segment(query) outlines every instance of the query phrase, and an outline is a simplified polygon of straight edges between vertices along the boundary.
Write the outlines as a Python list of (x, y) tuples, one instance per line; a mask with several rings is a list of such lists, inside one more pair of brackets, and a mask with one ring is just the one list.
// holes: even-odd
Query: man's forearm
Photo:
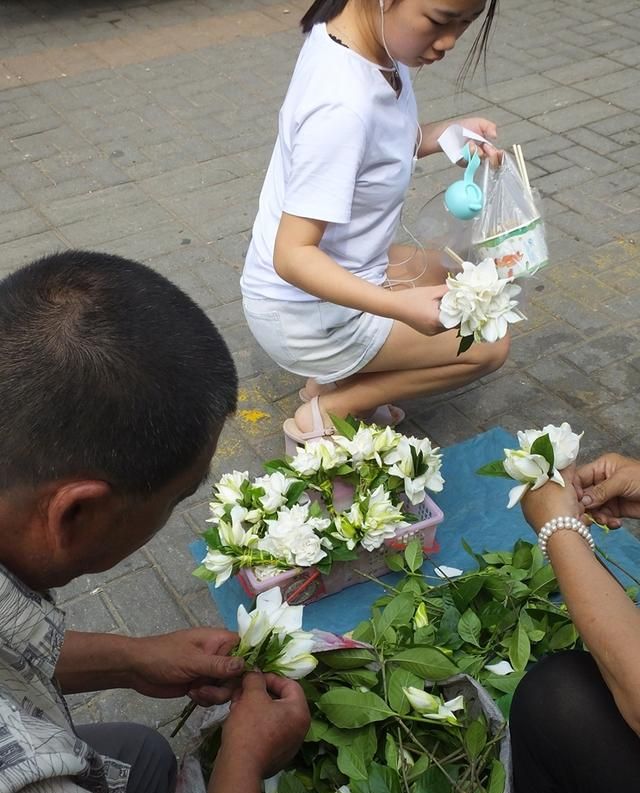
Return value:
[(136, 640), (125, 636), (108, 634), (67, 631), (55, 671), (55, 676), (65, 694), (77, 693), (115, 688), (130, 688), (132, 647)]
[(262, 780), (260, 776), (247, 761), (248, 758), (239, 756), (228, 757), (222, 749), (217, 758), (208, 786), (208, 793), (248, 793), (260, 793), (262, 789)]

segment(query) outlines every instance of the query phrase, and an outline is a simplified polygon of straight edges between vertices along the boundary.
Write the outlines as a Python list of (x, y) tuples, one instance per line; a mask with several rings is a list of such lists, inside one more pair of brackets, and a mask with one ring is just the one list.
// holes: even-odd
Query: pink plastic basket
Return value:
[(376, 577), (383, 575), (389, 570), (384, 557), (395, 549), (402, 550), (414, 537), (420, 537), (425, 552), (434, 553), (440, 549), (435, 538), (437, 527), (443, 519), (443, 512), (427, 495), (420, 505), (407, 504), (407, 510), (413, 513), (420, 519), (408, 527), (398, 532), (394, 538), (389, 540), (380, 548), (371, 552), (361, 549), (357, 559), (349, 562), (336, 562), (328, 575), (323, 575), (315, 568), (296, 568), (262, 580), (257, 579), (252, 569), (240, 570), (238, 577), (246, 593), (251, 597), (276, 586), (280, 589), (284, 600), (293, 605), (313, 602), (366, 580), (361, 573)]

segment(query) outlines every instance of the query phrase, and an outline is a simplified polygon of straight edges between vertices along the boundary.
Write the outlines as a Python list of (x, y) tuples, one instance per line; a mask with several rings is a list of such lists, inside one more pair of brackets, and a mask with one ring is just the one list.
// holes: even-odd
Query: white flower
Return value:
[(375, 433), (374, 429), (368, 426), (361, 426), (351, 440), (343, 436), (338, 435), (334, 436), (334, 440), (337, 445), (345, 450), (349, 455), (354, 465), (374, 459), (380, 463), (380, 458), (376, 450), (375, 437)]
[(237, 612), (238, 633), (240, 637), (240, 651), (258, 646), (273, 630), (282, 640), (286, 635), (299, 631), (302, 625), (303, 606), (291, 606), (282, 601), (282, 594), (279, 588), (275, 587), (259, 594), (256, 600), (256, 607), (252, 612), (248, 613), (243, 605), (239, 606)]
[(512, 673), (514, 670), (509, 661), (503, 660), (493, 664), (489, 664), (485, 666), (486, 670), (496, 675), (500, 676), (504, 676)]
[(287, 499), (286, 493), (291, 485), (297, 480), (287, 477), (280, 471), (254, 479), (254, 487), (263, 489), (265, 494), (259, 497), (259, 499), (265, 512), (269, 514), (275, 513), (278, 509), (286, 503)]
[[(389, 474), (403, 479), (405, 494), (414, 505), (424, 501), (426, 488), (435, 492), (439, 492), (443, 489), (444, 480), (440, 472), (442, 458), (437, 447), (432, 447), (430, 440), (426, 438), (420, 439), (413, 437), (402, 437), (395, 448), (384, 456), (384, 464), (390, 465)], [(415, 471), (412, 448), (415, 454), (422, 453), (424, 471)]]
[(437, 713), (438, 709), (443, 702), (437, 697), (421, 689), (411, 686), (409, 687), (403, 687), (403, 691), (410, 703), (413, 709), (420, 713)]
[(554, 466), (558, 471), (562, 470), (574, 462), (578, 456), (581, 439), (584, 433), (578, 434), (573, 432), (571, 427), (567, 422), (563, 422), (560, 426), (548, 425), (541, 430), (528, 430), (522, 431), (517, 434), (521, 449), (529, 452), (534, 442), (542, 436), (548, 435), (554, 454)]
[(202, 563), (206, 569), (216, 574), (215, 588), (217, 588), (225, 582), (231, 575), (233, 571), (233, 565), (234, 561), (233, 557), (228, 556), (216, 550), (209, 550)]
[(291, 462), (291, 467), (302, 476), (311, 476), (322, 468), (327, 472), (345, 463), (349, 457), (346, 450), (337, 445), (331, 440), (324, 438), (307, 442), (303, 449), (299, 450)]
[(413, 708), (422, 715), (424, 719), (435, 721), (446, 721), (452, 724), (457, 724), (457, 719), (454, 713), (464, 708), (464, 701), (462, 695), (448, 701), (443, 702), (441, 698), (414, 687), (403, 688), (403, 691)]
[(214, 486), (217, 493), (218, 500), (223, 504), (233, 504), (240, 503), (243, 498), (241, 490), (241, 486), (246, 483), (249, 479), (247, 471), (243, 472), (234, 471), (231, 473), (227, 473), (223, 475), (218, 483)]
[(561, 475), (555, 468), (550, 472), (550, 464), (542, 455), (532, 454), (522, 450), (505, 449), (505, 458), (503, 462), (505, 472), (521, 484), (511, 489), (509, 496), (508, 509), (518, 503), (529, 489), (535, 490), (540, 488), (551, 479), (564, 487), (564, 481)]
[(364, 534), (361, 539), (361, 544), (366, 550), (371, 551), (380, 547), (386, 539), (390, 539), (394, 537), (398, 529), (404, 528), (410, 525), (404, 520), (401, 510), (393, 504), (389, 493), (380, 485), (368, 496), (368, 507), (363, 522), (363, 530)]
[(276, 518), (266, 520), (267, 532), (265, 536), (258, 541), (258, 548), (265, 551), (278, 558), (282, 559), (292, 566), (310, 566), (316, 563), (326, 556), (322, 534), (330, 525), (330, 519), (309, 516), (309, 504), (291, 506), (291, 508), (282, 507)]
[(255, 544), (258, 538), (253, 529), (246, 531), (243, 524), (249, 513), (247, 509), (239, 505), (235, 505), (231, 510), (229, 514), (229, 520), (220, 519), (217, 528), (220, 539), (224, 546), (246, 547)]
[(396, 448), (399, 442), (404, 436), (396, 431), (391, 426), (385, 426), (387, 427), (377, 429), (374, 433), (374, 447), (376, 452), (381, 453), (388, 452)]
[(521, 292), (520, 287), (511, 283), (512, 279), (501, 279), (493, 259), (488, 258), (476, 265), (470, 262), (463, 263), (461, 272), (447, 278), (448, 291), (441, 300), (440, 309), (440, 321), (447, 328), (460, 327), (461, 337), (473, 335), (476, 341), (495, 342), (506, 334), (508, 325), (522, 320), (522, 315), (515, 310), (518, 302), (513, 298)]
[(312, 634), (304, 631), (296, 631), (289, 634), (289, 638), (283, 650), (273, 662), (273, 671), (289, 678), (299, 679), (309, 674), (317, 664), (317, 660), (310, 652), (313, 647), (314, 642)]

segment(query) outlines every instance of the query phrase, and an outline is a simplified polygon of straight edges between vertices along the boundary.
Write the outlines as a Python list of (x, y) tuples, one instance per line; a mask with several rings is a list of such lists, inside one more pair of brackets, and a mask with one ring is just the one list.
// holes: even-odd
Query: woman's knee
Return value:
[(475, 364), (479, 376), (487, 375), (501, 368), (508, 356), (510, 348), (510, 338), (507, 334), (507, 336), (493, 343), (485, 343), (475, 344), (470, 348), (471, 358), (470, 363)]

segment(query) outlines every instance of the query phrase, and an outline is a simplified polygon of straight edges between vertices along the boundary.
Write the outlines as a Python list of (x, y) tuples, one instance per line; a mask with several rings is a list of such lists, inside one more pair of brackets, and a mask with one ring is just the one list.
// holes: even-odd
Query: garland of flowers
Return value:
[[(280, 570), (314, 566), (324, 573), (329, 572), (334, 561), (354, 560), (360, 547), (370, 552), (377, 549), (416, 519), (407, 507), (424, 502), (426, 489), (437, 492), (443, 487), (439, 449), (428, 440), (405, 436), (388, 427), (382, 428), (356, 421), (333, 418), (338, 432), (333, 438), (310, 441), (292, 458), (273, 460), (265, 464), (266, 474), (252, 479), (246, 471), (227, 473), (214, 485), (214, 499), (210, 504), (212, 528), (203, 535), (209, 551), (194, 574), (219, 586), (242, 568), (256, 568), (262, 579), (274, 575)], [(347, 489), (348, 504), (339, 504), (336, 492)]]

